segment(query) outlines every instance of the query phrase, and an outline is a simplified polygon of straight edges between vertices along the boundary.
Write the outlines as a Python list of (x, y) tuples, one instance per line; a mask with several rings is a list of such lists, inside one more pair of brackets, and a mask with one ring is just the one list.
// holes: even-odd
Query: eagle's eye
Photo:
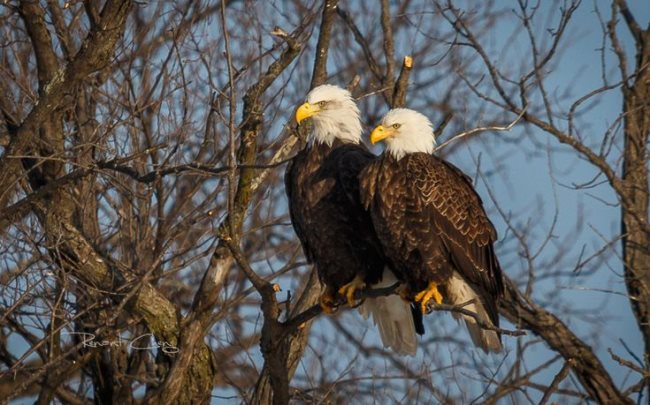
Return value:
[(395, 129), (399, 129), (401, 125), (402, 124), (396, 123), (391, 126)]
[(321, 108), (326, 106), (327, 104), (327, 102), (325, 101), (319, 101), (318, 104), (319, 108), (320, 106)]

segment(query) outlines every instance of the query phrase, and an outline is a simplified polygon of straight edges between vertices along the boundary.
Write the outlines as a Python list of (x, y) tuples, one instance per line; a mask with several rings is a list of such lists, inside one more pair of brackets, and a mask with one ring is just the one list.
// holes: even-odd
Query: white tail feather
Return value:
[[(371, 315), (378, 328), (381, 339), (385, 348), (391, 348), (396, 353), (404, 355), (415, 355), (417, 348), (417, 342), (415, 329), (412, 315), (410, 305), (397, 295), (388, 296), (373, 298), (367, 298), (359, 308), (359, 311), (366, 320)], [(372, 288), (385, 288), (393, 285), (399, 281), (389, 269), (385, 269), (383, 275), (382, 281), (372, 286)]]
[[(448, 284), (448, 293), (453, 305), (462, 305), (464, 309), (474, 312), (481, 321), (488, 325), (494, 326), (479, 297), (469, 284), (465, 282), (459, 274), (454, 272)], [(471, 338), (475, 345), (482, 348), (486, 352), (490, 351), (499, 352), (502, 348), (499, 336), (494, 330), (487, 330), (478, 325), (475, 318), (470, 316), (452, 312), (455, 319), (463, 318), (467, 327)], [(463, 305), (471, 300), (471, 304)]]

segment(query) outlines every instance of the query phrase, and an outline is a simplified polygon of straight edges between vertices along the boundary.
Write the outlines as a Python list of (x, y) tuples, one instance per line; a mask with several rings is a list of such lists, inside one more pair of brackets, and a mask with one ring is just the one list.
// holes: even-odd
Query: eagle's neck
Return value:
[[(362, 130), (357, 109), (340, 109), (332, 112), (322, 113), (313, 119), (314, 129), (308, 138), (308, 143), (313, 144), (321, 143), (330, 146), (337, 140), (347, 143), (351, 143), (360, 144)], [(337, 113), (335, 117), (331, 115)]]
[(409, 154), (418, 153), (422, 153), (431, 155), (435, 150), (435, 139), (433, 132), (423, 131), (413, 131), (399, 136), (393, 137), (387, 140), (386, 153), (393, 156), (398, 161)]
[(387, 151), (383, 153), (382, 158), (382, 164), (390, 165), (397, 164), (404, 157), (409, 155), (405, 153), (404, 153), (397, 156)]
[(307, 145), (307, 149), (318, 155), (322, 155), (324, 156), (330, 153), (334, 149), (345, 144), (352, 143), (354, 142), (349, 142), (336, 137), (335, 137), (329, 142), (322, 142), (313, 138)]
[(359, 137), (356, 137), (347, 132), (335, 133), (330, 132), (324, 133), (317, 133), (315, 130), (308, 138), (308, 144), (311, 145), (319, 145), (317, 144), (325, 145), (330, 147), (334, 145), (337, 141), (343, 143), (350, 143), (359, 144), (360, 142)]

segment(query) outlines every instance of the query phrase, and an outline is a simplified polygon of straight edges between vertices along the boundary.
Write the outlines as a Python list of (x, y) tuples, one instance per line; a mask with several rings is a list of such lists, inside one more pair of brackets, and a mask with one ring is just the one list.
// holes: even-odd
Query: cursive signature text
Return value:
[(158, 342), (152, 333), (147, 333), (129, 340), (125, 340), (120, 336), (113, 340), (97, 340), (95, 335), (91, 333), (81, 332), (64, 332), (67, 334), (80, 336), (83, 347), (99, 348), (106, 347), (114, 347), (127, 346), (131, 349), (136, 350), (140, 350), (161, 349), (166, 354), (175, 354), (179, 352), (179, 349), (175, 346), (167, 342)]

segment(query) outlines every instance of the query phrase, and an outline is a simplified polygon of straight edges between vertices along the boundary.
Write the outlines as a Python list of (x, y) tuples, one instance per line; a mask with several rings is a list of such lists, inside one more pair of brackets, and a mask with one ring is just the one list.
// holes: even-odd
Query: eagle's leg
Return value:
[(337, 307), (337, 300), (334, 292), (331, 287), (327, 286), (324, 291), (319, 298), (319, 302), (320, 306), (325, 313), (331, 315), (336, 311)]
[(351, 307), (355, 306), (355, 294), (357, 290), (361, 290), (365, 288), (366, 284), (358, 274), (351, 282), (341, 287), (338, 291), (339, 294), (346, 297), (348, 305)]
[(428, 302), (433, 298), (437, 304), (442, 304), (442, 296), (438, 290), (438, 284), (434, 282), (430, 282), (428, 286), (425, 290), (421, 291), (415, 295), (415, 301), (420, 304), (420, 308), (422, 313), (423, 314), (427, 313)]

